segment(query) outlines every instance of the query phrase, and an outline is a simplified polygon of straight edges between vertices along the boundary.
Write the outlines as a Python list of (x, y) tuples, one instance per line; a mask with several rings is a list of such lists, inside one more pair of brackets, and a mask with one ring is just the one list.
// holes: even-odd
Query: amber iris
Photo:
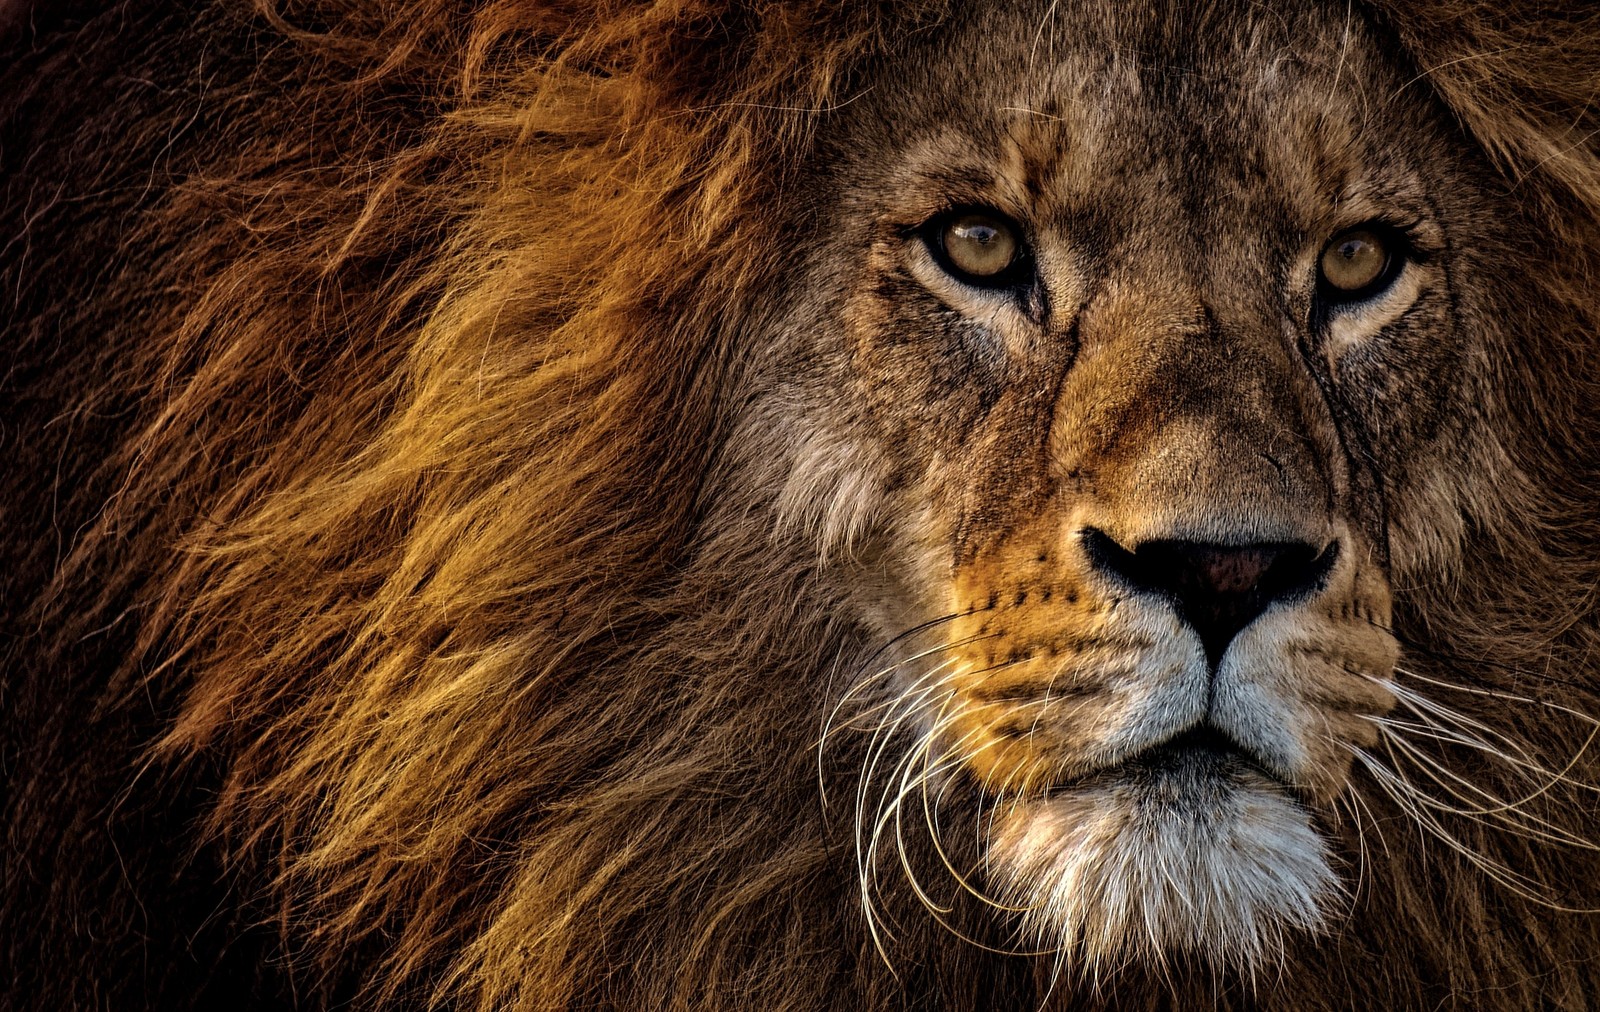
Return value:
[(958, 275), (981, 281), (996, 278), (1004, 273), (1017, 259), (1021, 244), (1013, 225), (996, 215), (979, 211), (957, 214), (945, 224), (939, 236), (940, 244), (947, 259)]
[(1354, 229), (1336, 236), (1323, 250), (1320, 260), (1321, 279), (1330, 291), (1347, 296), (1357, 296), (1374, 293), (1390, 272), (1391, 253), (1383, 238), (1369, 229)]

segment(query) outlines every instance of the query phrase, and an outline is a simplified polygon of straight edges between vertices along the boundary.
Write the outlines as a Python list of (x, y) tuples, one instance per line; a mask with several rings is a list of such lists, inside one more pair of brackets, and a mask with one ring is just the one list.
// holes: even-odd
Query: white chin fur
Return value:
[(1249, 968), (1281, 946), (1285, 928), (1314, 929), (1322, 923), (1325, 906), (1340, 889), (1323, 843), (1304, 810), (1272, 782), (1250, 770), (1188, 769), (1142, 770), (1022, 805), (996, 820), (989, 850), (990, 873), (1008, 903), (1025, 909), (1021, 926), (1031, 944), (1060, 951), (1066, 968), (1092, 973), (1132, 960), (1158, 963), (1180, 952), (1217, 964)]

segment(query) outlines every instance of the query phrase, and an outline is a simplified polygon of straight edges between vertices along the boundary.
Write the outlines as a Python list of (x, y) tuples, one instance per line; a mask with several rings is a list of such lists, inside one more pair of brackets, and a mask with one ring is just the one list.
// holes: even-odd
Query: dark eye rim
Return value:
[[(1372, 220), (1341, 229), (1328, 238), (1319, 248), (1316, 257), (1316, 291), (1319, 302), (1330, 308), (1343, 308), (1372, 300), (1387, 291), (1408, 265), (1421, 259), (1406, 228), (1384, 220)], [(1322, 259), (1330, 248), (1346, 237), (1363, 231), (1377, 237), (1383, 244), (1387, 256), (1383, 268), (1373, 280), (1361, 288), (1348, 290), (1339, 288), (1329, 281), (1322, 270)]]
[[(917, 234), (941, 270), (964, 285), (982, 290), (1003, 291), (1021, 290), (1031, 286), (1035, 276), (1032, 249), (1026, 232), (1013, 217), (990, 206), (978, 204), (964, 204), (949, 208), (931, 217), (915, 230)], [(1010, 229), (1016, 239), (1017, 251), (1011, 262), (1005, 268), (993, 275), (975, 275), (963, 270), (954, 263), (945, 247), (943, 237), (946, 227), (956, 219), (968, 215), (981, 215), (993, 218)]]

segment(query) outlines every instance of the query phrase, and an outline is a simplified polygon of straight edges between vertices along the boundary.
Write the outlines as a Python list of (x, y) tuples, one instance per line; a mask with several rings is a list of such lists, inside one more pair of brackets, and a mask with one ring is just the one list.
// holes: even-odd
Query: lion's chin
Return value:
[(1282, 786), (1236, 753), (1201, 749), (1162, 749), (1015, 809), (996, 820), (989, 851), (990, 870), (1006, 899), (1023, 910), (1022, 926), (1031, 943), (1060, 952), (1067, 966), (1091, 973), (1132, 960), (1155, 962), (1180, 954), (1220, 965), (1249, 966), (1281, 944), (1285, 928), (1314, 929), (1321, 923), (1326, 905), (1339, 889), (1325, 845), (1306, 812)]

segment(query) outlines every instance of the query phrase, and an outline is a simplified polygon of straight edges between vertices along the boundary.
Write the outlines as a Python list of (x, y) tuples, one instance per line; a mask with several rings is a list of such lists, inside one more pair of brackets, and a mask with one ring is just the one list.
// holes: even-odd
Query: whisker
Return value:
[[(1554, 704), (1547, 704), (1581, 719), (1592, 726), (1590, 734), (1561, 772), (1551, 770), (1532, 756), (1522, 744), (1494, 728), (1408, 689), (1396, 694), (1396, 698), (1437, 733), (1498, 758), (1511, 765), (1530, 771), (1541, 778), (1553, 778), (1574, 788), (1600, 794), (1600, 787), (1574, 778), (1568, 775), (1591, 745), (1600, 730), (1600, 723), (1574, 710)], [(1510, 752), (1490, 744), (1489, 738), (1501, 742)], [(1542, 702), (1509, 695), (1515, 701), (1538, 703)], [(1462, 686), (1456, 686), (1464, 692), (1478, 691)], [(1467, 734), (1468, 729), (1478, 734)]]
[[(899, 669), (942, 652), (957, 649), (999, 634), (985, 634), (937, 644), (927, 649), (903, 658), (868, 675), (861, 675), (847, 692), (834, 704), (825, 720), (818, 744), (819, 749), (828, 736), (832, 725), (845, 705), (859, 693), (871, 685), (882, 682)], [(876, 711), (893, 705), (896, 699), (890, 698), (859, 711), (853, 715), (852, 721), (868, 717)]]
[(1365, 829), (1362, 823), (1361, 814), (1354, 801), (1356, 795), (1353, 791), (1334, 799), (1333, 808), (1342, 816), (1347, 816), (1349, 824), (1355, 828), (1357, 843), (1357, 873), (1355, 885), (1350, 894), (1352, 904), (1359, 897), (1367, 879), (1369, 858)]
[(1474, 731), (1483, 736), (1483, 740), (1496, 739), (1530, 763), (1535, 761), (1523, 743), (1519, 742), (1477, 719), (1471, 717), (1406, 687), (1390, 683), (1389, 687), (1399, 702), (1420, 718), (1429, 720), (1429, 715), (1455, 727)]
[[(1485, 825), (1491, 824), (1491, 819), (1514, 829), (1527, 838), (1541, 839), (1553, 844), (1588, 850), (1600, 850), (1600, 845), (1578, 836), (1547, 820), (1503, 803), (1495, 808), (1462, 808), (1438, 800), (1407, 781), (1417, 801), (1437, 811), (1466, 817)], [(1430, 757), (1420, 753), (1407, 743), (1394, 735), (1385, 740), (1392, 746), (1397, 745), (1432, 780), (1452, 796), (1467, 804), (1469, 800), (1438, 777), (1435, 771), (1456, 780), (1465, 787), (1489, 800), (1502, 802), (1497, 796), (1465, 780)], [(1537, 794), (1523, 800), (1532, 800)]]
[[(872, 864), (864, 848), (863, 834), (866, 820), (866, 795), (879, 763), (902, 723), (925, 706), (927, 698), (943, 687), (943, 670), (957, 663), (957, 659), (949, 658), (927, 671), (914, 682), (913, 686), (926, 684), (923, 688), (902, 693), (884, 713), (867, 746), (864, 765), (858, 785), (855, 812), (855, 838), (861, 898), (870, 933), (876, 949), (893, 975), (898, 976), (884, 944), (884, 936), (893, 937), (886, 925), (881, 925), (873, 902), (871, 884)], [(896, 709), (900, 709), (899, 716), (894, 716)]]
[(1439, 821), (1415, 803), (1415, 790), (1407, 781), (1379, 763), (1370, 754), (1358, 749), (1353, 749), (1375, 780), (1419, 827), (1427, 829), (1438, 839), (1471, 863), (1483, 870), (1495, 881), (1506, 886), (1525, 898), (1540, 901), (1544, 899), (1531, 892), (1533, 880), (1472, 849), (1443, 827)]
[(1388, 848), (1387, 840), (1382, 831), (1381, 823), (1365, 798), (1357, 791), (1352, 790), (1348, 795), (1353, 803), (1352, 807), (1357, 804), (1365, 811), (1374, 831), (1378, 835), (1379, 841), (1384, 850), (1386, 859), (1392, 862), (1393, 858), (1392, 851)]
[[(967, 644), (971, 639), (939, 645), (911, 656), (879, 670), (871, 675), (861, 677), (839, 700), (826, 717), (816, 746), (818, 785), (825, 811), (827, 804), (827, 794), (825, 768), (825, 754), (827, 741), (832, 732), (835, 719), (849, 699), (868, 685), (882, 680), (903, 666), (934, 655), (942, 651), (956, 648)], [(913, 681), (907, 689), (885, 701), (863, 711), (853, 719), (865, 717), (876, 711), (894, 706), (937, 670), (937, 667)], [(873, 657), (882, 656), (881, 648)]]
[(1422, 828), (1485, 874), (1490, 879), (1521, 898), (1540, 906), (1560, 912), (1585, 914), (1600, 913), (1600, 909), (1578, 908), (1558, 903), (1539, 891), (1545, 884), (1514, 870), (1494, 859), (1475, 850), (1449, 831), (1438, 819), (1416, 801), (1417, 789), (1394, 771), (1384, 766), (1365, 750), (1352, 746), (1347, 746), (1392, 800)]
[[(951, 908), (940, 906), (927, 897), (907, 859), (901, 815), (904, 800), (914, 789), (922, 788), (921, 793), (926, 796), (925, 783), (928, 775), (959, 767), (964, 757), (949, 758), (953, 751), (948, 748), (937, 763), (931, 763), (930, 759), (934, 745), (947, 729), (962, 715), (960, 711), (947, 715), (947, 709), (950, 701), (947, 697), (932, 725), (923, 735), (917, 747), (909, 751), (898, 767), (901, 791), (886, 809), (879, 807), (886, 817), (891, 809), (895, 819), (897, 844), (905, 873), (915, 892), (928, 908), (937, 915), (950, 912)], [(912, 778), (918, 759), (922, 759), (922, 771), (913, 783)], [(970, 737), (973, 731), (963, 738)]]
[[(935, 852), (951, 877), (963, 890), (990, 907), (1007, 912), (1023, 913), (1033, 909), (1007, 905), (993, 898), (970, 883), (967, 877), (958, 870), (943, 845), (937, 814), (938, 807), (953, 778), (946, 778), (935, 800), (930, 801), (926, 785), (935, 772), (943, 773), (943, 769), (935, 771), (927, 768), (927, 758), (931, 752), (925, 753), (925, 771), (921, 781), (921, 794), (924, 816)], [(978, 735), (980, 728), (974, 728), (946, 748), (946, 755), (960, 752), (969, 740)], [(969, 761), (970, 757), (961, 755), (957, 762), (951, 765), (958, 767)]]
[(944, 670), (959, 663), (954, 659), (947, 659), (918, 678), (909, 689), (895, 699), (895, 707), (885, 711), (867, 744), (862, 772), (857, 789), (857, 811), (858, 819), (864, 807), (866, 793), (879, 763), (893, 741), (895, 734), (903, 723), (928, 705), (930, 698), (944, 688), (943, 678)]
[[(1473, 695), (1483, 696), (1543, 707), (1563, 713), (1585, 723), (1592, 725), (1600, 725), (1600, 720), (1571, 707), (1555, 702), (1498, 690), (1457, 684), (1437, 679), (1397, 666), (1396, 671), (1411, 679), (1447, 689)], [(1565, 682), (1570, 684), (1578, 688), (1577, 683)]]
[[(940, 926), (962, 941), (983, 950), (1002, 955), (1032, 955), (1036, 954), (999, 949), (972, 937), (949, 922), (945, 915), (952, 912), (953, 908), (940, 906), (927, 895), (916, 878), (905, 853), (901, 822), (901, 815), (904, 801), (918, 786), (902, 775), (901, 789), (891, 802), (886, 791), (874, 828), (866, 859), (868, 866), (876, 869), (878, 842), (891, 819), (895, 822), (897, 843), (900, 849), (900, 862), (915, 894)], [(995, 742), (990, 741), (965, 758), (979, 754)], [(966, 759), (954, 759), (947, 762), (947, 767), (954, 767)], [(914, 751), (908, 758), (914, 762), (918, 754)], [(900, 769), (907, 763), (902, 760)]]
[(1558, 784), (1565, 784), (1574, 788), (1593, 793), (1600, 793), (1600, 787), (1576, 779), (1569, 775), (1579, 762), (1600, 733), (1600, 728), (1593, 729), (1561, 770), (1552, 770), (1539, 763), (1526, 761), (1507, 755), (1487, 742), (1431, 724), (1416, 724), (1391, 718), (1368, 717), (1396, 739), (1402, 731), (1443, 743), (1466, 746), (1503, 761), (1544, 781), (1520, 801), (1507, 802), (1475, 785), (1470, 784), (1454, 772), (1440, 767), (1448, 775), (1492, 801), (1506, 808), (1514, 808), (1547, 793)]

